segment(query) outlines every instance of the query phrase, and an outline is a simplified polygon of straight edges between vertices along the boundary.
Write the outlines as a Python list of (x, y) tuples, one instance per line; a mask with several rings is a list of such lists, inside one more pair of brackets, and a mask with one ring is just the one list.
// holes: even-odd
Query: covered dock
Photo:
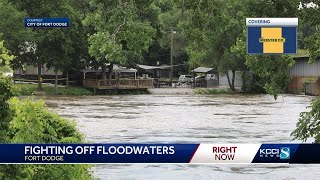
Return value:
[(151, 79), (112, 79), (108, 80), (96, 79), (85, 79), (83, 82), (83, 86), (87, 88), (98, 89), (145, 89), (152, 88), (153, 86), (153, 80)]
[(101, 78), (102, 71), (101, 68), (97, 69), (89, 68), (80, 70), (83, 74), (83, 87), (91, 89), (93, 89), (95, 93), (98, 90), (111, 90), (132, 89), (145, 89), (152, 88), (153, 86), (153, 79), (136, 79), (136, 75), (137, 71), (136, 69), (123, 67), (118, 65), (114, 65), (112, 73), (114, 74), (112, 75), (114, 79), (107, 79), (105, 80)]

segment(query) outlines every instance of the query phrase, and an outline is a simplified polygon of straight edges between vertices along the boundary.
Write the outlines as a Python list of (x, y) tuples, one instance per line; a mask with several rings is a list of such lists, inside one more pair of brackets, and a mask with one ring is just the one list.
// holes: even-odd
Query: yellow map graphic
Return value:
[(263, 53), (283, 53), (284, 51), (284, 44), (285, 40), (282, 36), (282, 28), (261, 28), (261, 37), (259, 40), (262, 44), (263, 42)]

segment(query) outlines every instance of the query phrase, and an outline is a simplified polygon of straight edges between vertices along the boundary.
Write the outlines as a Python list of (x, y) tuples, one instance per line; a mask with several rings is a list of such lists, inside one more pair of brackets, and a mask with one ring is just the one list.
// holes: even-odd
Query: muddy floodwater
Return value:
[[(300, 111), (305, 111), (312, 97), (304, 96), (284, 95), (275, 100), (269, 95), (216, 95), (212, 96), (200, 95), (178, 95), (139, 95), (71, 97), (47, 97), (46, 102), (51, 109), (63, 116), (77, 121), (79, 130), (85, 134), (87, 141), (94, 143), (285, 143), (292, 142), (290, 134), (295, 127)], [(146, 164), (124, 165), (119, 164), (115, 165), (98, 165), (93, 169), (95, 177), (105, 179), (226, 179), (320, 179), (320, 165), (202, 165), (176, 164), (166, 165)]]

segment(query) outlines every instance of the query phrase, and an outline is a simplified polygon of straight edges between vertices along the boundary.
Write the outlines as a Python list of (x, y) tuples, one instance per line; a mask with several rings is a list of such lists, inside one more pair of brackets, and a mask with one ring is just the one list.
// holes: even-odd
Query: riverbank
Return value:
[[(26, 96), (36, 95), (45, 96), (61, 95), (66, 96), (86, 96), (95, 95), (93, 91), (82, 87), (68, 86), (70, 87), (62, 86), (58, 86), (55, 93), (55, 89), (54, 85), (48, 84), (42, 84), (43, 89), (42, 91), (38, 91), (38, 85), (36, 84), (15, 84), (14, 86), (19, 94), (19, 95)], [(136, 89), (130, 90), (126, 89), (116, 90), (118, 89), (114, 89), (110, 90), (105, 90), (101, 91), (97, 90), (96, 95), (134, 95), (145, 94), (149, 94), (151, 93), (147, 90), (141, 89)]]
[(200, 89), (195, 89), (194, 92), (196, 94), (208, 94), (206, 95), (215, 94), (235, 94), (240, 92), (234, 91), (233, 91), (229, 88), (202, 88)]
[(61, 95), (72, 96), (76, 96), (93, 95), (93, 92), (87, 89), (80, 87), (72, 87), (58, 86), (55, 94), (55, 88), (53, 85), (43, 84), (42, 85), (43, 89), (42, 91), (38, 91), (38, 85), (36, 84), (15, 84), (14, 86), (19, 94), (24, 96), (39, 95)]
[(206, 95), (215, 94), (236, 94), (240, 92), (235, 92), (231, 90), (227, 87), (211, 88), (198, 88), (194, 89), (190, 88), (174, 88), (168, 87), (170, 88), (157, 88), (149, 89), (150, 93), (153, 94), (160, 95), (164, 95), (169, 94), (167, 95), (173, 94), (182, 95), (189, 94), (187, 95), (198, 94)]
[[(188, 95), (197, 94), (236, 94), (237, 92), (231, 91), (228, 87), (210, 88), (198, 88), (194, 89), (190, 88), (173, 88), (169, 87), (167, 88), (153, 88), (146, 90), (114, 90), (102, 91), (97, 95), (128, 95), (151, 94), (159, 95), (172, 94), (183, 95), (190, 94)], [(38, 84), (15, 84), (14, 87), (17, 88), (17, 92), (21, 95), (26, 96), (36, 95), (47, 96), (57, 95), (70, 96), (87, 96), (94, 95), (93, 91), (82, 87), (78, 87), (72, 86), (68, 87), (62, 86), (58, 86), (55, 94), (54, 85), (48, 84), (42, 84), (43, 90), (38, 92)]]
[(174, 88), (169, 87), (165, 88), (155, 88), (149, 89), (149, 90), (151, 94), (160, 95), (164, 95), (169, 94), (167, 95), (173, 94), (177, 94), (181, 95), (186, 94), (194, 94), (194, 93), (193, 89), (189, 88)]

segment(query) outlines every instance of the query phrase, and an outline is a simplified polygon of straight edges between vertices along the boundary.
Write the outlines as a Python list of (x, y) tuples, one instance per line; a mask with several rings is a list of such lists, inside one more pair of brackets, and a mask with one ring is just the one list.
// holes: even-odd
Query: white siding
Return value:
[[(26, 67), (25, 65), (25, 75), (37, 75), (38, 73), (38, 67), (36, 66), (31, 65), (27, 65)], [(42, 75), (55, 75), (54, 70), (52, 69), (48, 69), (47, 67), (43, 66), (42, 69)], [(22, 69), (15, 69), (14, 72), (16, 74), (20, 74), (22, 73)], [(58, 75), (62, 75), (62, 72), (60, 71), (58, 71)]]
[(314, 63), (310, 64), (308, 63), (308, 59), (306, 58), (302, 59), (296, 59), (295, 62), (294, 66), (289, 70), (291, 76), (306, 77), (320, 77), (320, 60), (316, 60)]
[[(242, 87), (243, 80), (242, 79), (242, 72), (240, 71), (236, 71), (235, 80), (235, 87)], [(224, 86), (229, 86), (227, 76), (224, 74), (219, 74), (219, 85)], [(228, 72), (229, 74), (230, 80), (231, 82), (232, 74), (231, 70), (230, 69)]]

